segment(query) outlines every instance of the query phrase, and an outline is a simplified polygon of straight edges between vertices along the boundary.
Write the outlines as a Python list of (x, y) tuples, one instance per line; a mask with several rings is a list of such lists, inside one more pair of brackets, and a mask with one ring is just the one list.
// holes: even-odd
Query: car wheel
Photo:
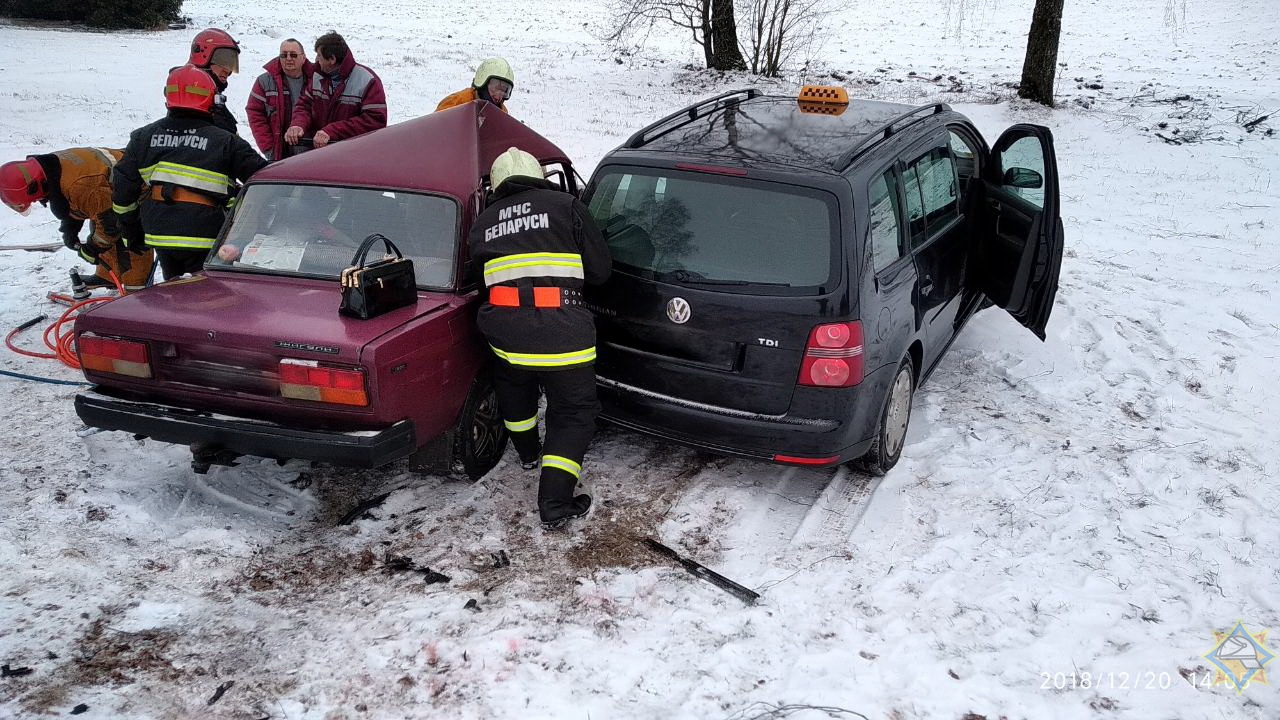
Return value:
[(469, 479), (476, 480), (488, 473), (499, 461), (507, 444), (507, 431), (499, 411), (494, 386), (486, 374), (477, 377), (465, 402), (456, 431), (452, 460), (453, 467), (461, 469)]
[(884, 403), (871, 447), (860, 460), (861, 467), (874, 475), (884, 475), (898, 462), (905, 444), (914, 390), (913, 360), (908, 356), (901, 364), (891, 384)]

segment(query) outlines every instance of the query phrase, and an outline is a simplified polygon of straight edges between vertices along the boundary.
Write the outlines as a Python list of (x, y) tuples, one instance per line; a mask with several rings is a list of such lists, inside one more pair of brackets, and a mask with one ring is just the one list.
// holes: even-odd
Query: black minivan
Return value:
[(896, 463), (903, 448), (914, 390), (931, 373), (970, 316), (991, 303), (1004, 309), (1043, 340), (1057, 287), (1062, 250), (1057, 169), (1050, 130), (1042, 126), (1015, 124), (990, 149), (971, 121), (942, 103), (920, 107), (849, 98), (843, 88), (806, 87), (798, 97), (766, 96), (753, 89), (728, 93), (692, 105), (639, 131), (603, 159), (583, 195), (611, 247), (614, 265), (610, 281), (587, 296), (599, 325), (597, 372), (604, 419), (628, 428), (714, 452), (800, 465), (831, 465), (857, 459), (870, 472), (883, 473)]

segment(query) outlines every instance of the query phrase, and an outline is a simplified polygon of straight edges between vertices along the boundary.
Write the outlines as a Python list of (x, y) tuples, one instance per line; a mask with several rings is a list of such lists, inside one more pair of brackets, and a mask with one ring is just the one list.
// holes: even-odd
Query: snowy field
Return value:
[[(509, 458), (475, 485), (391, 470), (370, 473), (253, 460), (194, 476), (186, 450), (114, 433), (85, 433), (71, 406), (76, 387), (0, 377), (4, 417), (0, 469), (0, 717), (353, 719), (358, 718), (980, 718), (1269, 719), (1280, 717), (1279, 684), (1215, 685), (1207, 654), (1240, 622), (1257, 637), (1280, 630), (1280, 330), (1280, 114), (1280, 80), (1280, 19), (1273, 0), (1067, 0), (1056, 110), (1015, 99), (1032, 0), (909, 0), (851, 3), (827, 24), (811, 61), (779, 81), (704, 73), (682, 35), (654, 31), (643, 46), (606, 47), (604, 3), (545, 0), (475, 3), (386, 0), (316, 8), (231, 0), (189, 0), (190, 30), (104, 34), (0, 23), (0, 161), (80, 145), (124, 146), (129, 131), (163, 114), (161, 83), (199, 27), (223, 26), (245, 47), (228, 95), (239, 118), (254, 77), (285, 36), (311, 40), (334, 27), (385, 81), (393, 123), (417, 116), (468, 82), (476, 59), (505, 54), (518, 74), (512, 113), (566, 148), (584, 173), (639, 126), (704, 96), (749, 85), (790, 94), (804, 81), (841, 82), (855, 95), (916, 103), (942, 99), (973, 117), (990, 140), (1016, 121), (1051, 126), (1061, 167), (1066, 248), (1057, 303), (1043, 345), (996, 310), (979, 314), (917, 397), (902, 463), (878, 481), (844, 469), (818, 472), (709, 456), (616, 430), (600, 433), (585, 462), (599, 510), (573, 534), (543, 533), (531, 512), (535, 477)], [(59, 311), (43, 295), (65, 287), (72, 254), (0, 250), (0, 328)], [(763, 595), (750, 607), (642, 548), (638, 538), (656, 537)], [(56, 220), (39, 207), (28, 217), (0, 212), (0, 246), (58, 242)], [(70, 382), (80, 377), (57, 364), (4, 352), (0, 369)], [(450, 577), (445, 584), (387, 566), (398, 555)], [(352, 514), (360, 502), (389, 493), (383, 504)]]

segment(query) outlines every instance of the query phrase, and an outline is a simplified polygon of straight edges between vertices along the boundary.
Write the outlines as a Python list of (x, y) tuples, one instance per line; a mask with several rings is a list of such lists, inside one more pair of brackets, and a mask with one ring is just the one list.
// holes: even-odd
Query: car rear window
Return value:
[(627, 169), (600, 174), (588, 204), (610, 247), (616, 267), (665, 282), (695, 286), (714, 286), (725, 291), (758, 292), (772, 288), (799, 288), (811, 290), (827, 285), (832, 279), (838, 248), (834, 197), (822, 191), (705, 173)]
[[(229, 226), (208, 261), (206, 267), (239, 269), (282, 274), (337, 278), (350, 264), (361, 241), (371, 233), (379, 233), (392, 240), (405, 257), (412, 259), (419, 287), (448, 288), (453, 286), (457, 247), (459, 207), (453, 199), (418, 194), (358, 188), (305, 185), (259, 184), (249, 186), (237, 205)], [(371, 260), (381, 257), (381, 244), (373, 254)]]

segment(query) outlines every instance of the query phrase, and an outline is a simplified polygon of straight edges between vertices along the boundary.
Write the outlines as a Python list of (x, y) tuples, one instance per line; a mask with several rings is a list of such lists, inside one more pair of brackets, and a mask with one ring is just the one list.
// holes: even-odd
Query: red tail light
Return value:
[(807, 343), (798, 381), (799, 385), (821, 387), (849, 387), (859, 384), (863, 378), (863, 336), (860, 321), (823, 324), (813, 328)]
[(87, 333), (78, 337), (75, 342), (82, 369), (147, 379), (152, 377), (147, 346), (144, 342), (96, 336)]
[(320, 366), (317, 362), (285, 358), (280, 361), (278, 369), (281, 397), (345, 405), (368, 406), (364, 370), (359, 368), (348, 369)]

